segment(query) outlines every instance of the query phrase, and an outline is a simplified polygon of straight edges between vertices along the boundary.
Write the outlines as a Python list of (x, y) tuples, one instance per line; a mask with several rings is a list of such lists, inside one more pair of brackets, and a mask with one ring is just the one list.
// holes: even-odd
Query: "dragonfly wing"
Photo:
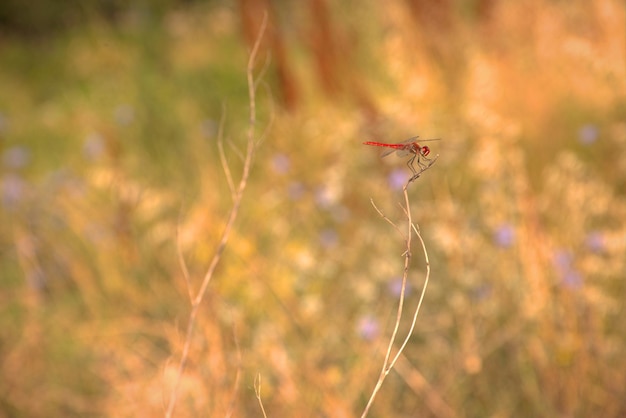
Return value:
[(381, 157), (385, 157), (395, 152), (401, 152), (397, 149), (393, 148), (388, 148), (390, 149), (386, 149), (381, 153)]
[(399, 149), (397, 152), (398, 157), (404, 157), (413, 153), (409, 150), (411, 149), (409, 148), (405, 149)]
[(419, 136), (415, 136), (407, 139), (399, 143), (384, 143), (369, 141), (364, 144), (368, 145), (380, 146), (388, 148), (381, 153), (381, 157), (385, 157), (395, 152), (397, 152), (398, 157), (403, 157), (415, 153), (412, 145)]
[[(397, 153), (398, 157), (404, 157), (413, 154), (412, 149), (412, 147), (408, 147), (404, 148), (398, 148)], [(398, 145), (410, 145), (414, 143), (419, 137), (420, 136), (415, 136), (407, 139), (399, 143)]]

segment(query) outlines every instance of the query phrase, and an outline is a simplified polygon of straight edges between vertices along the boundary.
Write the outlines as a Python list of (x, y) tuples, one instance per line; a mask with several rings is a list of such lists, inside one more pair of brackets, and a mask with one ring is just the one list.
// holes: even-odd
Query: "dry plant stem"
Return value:
[(225, 416), (227, 418), (231, 417), (234, 413), (236, 404), (237, 397), (236, 397), (239, 387), (241, 377), (242, 367), (242, 357), (236, 330), (233, 324), (233, 336), (235, 344), (237, 356), (238, 365), (232, 392), (231, 400), (229, 406), (229, 408)]
[(182, 204), (179, 214), (179, 219), (177, 224), (176, 233), (176, 242), (177, 256), (179, 264), (185, 280), (190, 300), (190, 302), (193, 302), (193, 293), (191, 287), (190, 277), (189, 275), (188, 268), (184, 259), (180, 242), (180, 226), (181, 222), (180, 220), (182, 216)]
[[(247, 146), (241, 178), (236, 189), (233, 193), (233, 205), (229, 213), (227, 221), (219, 243), (199, 290), (193, 300), (182, 353), (176, 378), (171, 392), (167, 410), (165, 416), (169, 418), (173, 413), (177, 401), (179, 384), (185, 369), (189, 354), (197, 315), (211, 279), (225, 249), (240, 207), (244, 191), (246, 187), (256, 146), (255, 136), (256, 114), (256, 86), (253, 73), (254, 65), (262, 37), (265, 31), (267, 23), (267, 15), (264, 15), (261, 27), (248, 61), (247, 70), (247, 78), (249, 98), (250, 115), (247, 136)], [(222, 164), (227, 166), (224, 160), (224, 154), (220, 153)], [(230, 177), (230, 170), (226, 169), (227, 177)]]
[[(405, 204), (403, 208), (407, 219), (406, 248), (404, 255), (405, 259), (401, 290), (398, 306), (395, 325), (389, 342), (380, 375), (366, 406), (361, 416), (363, 418), (367, 416), (375, 398), (388, 374), (392, 369), (408, 343), (413, 332), (422, 304), (428, 284), (430, 273), (430, 268), (429, 259), (425, 244), (422, 238), (418, 228), (412, 221), (410, 206), (410, 202), (408, 196), (408, 186), (436, 161), (437, 156), (430, 164), (408, 180), (403, 189)], [(404, 304), (406, 285), (409, 270), (411, 254), (411, 246), (413, 231), (420, 240), (426, 263), (426, 276), (417, 307), (413, 315), (411, 326), (403, 342), (395, 356), (391, 360), (391, 355), (398, 331), (402, 315)], [(401, 232), (400, 228), (378, 209), (372, 200), (373, 206), (381, 216), (397, 230)]]
[(400, 376), (416, 395), (424, 399), (424, 405), (432, 412), (432, 416), (440, 418), (454, 418), (458, 416), (455, 411), (440, 395), (430, 384), (424, 376), (414, 367), (406, 356), (402, 354), (395, 365), (394, 370)]
[(414, 231), (415, 231), (416, 235), (420, 241), (424, 255), (426, 266), (426, 275), (425, 280), (416, 309), (414, 313), (411, 325), (406, 337), (398, 352), (391, 362), (389, 366), (389, 370), (394, 366), (409, 341), (415, 327), (416, 321), (422, 305), (429, 280), (430, 272), (430, 266), (428, 254), (422, 237), (419, 231), (419, 226), (418, 228), (415, 224), (411, 224)]
[(254, 386), (255, 394), (261, 409), (264, 418), (267, 418), (266, 412), (264, 408), (261, 396), (261, 376), (259, 372), (256, 377), (254, 382)]
[(227, 163), (223, 145), (223, 128), (226, 117), (226, 108), (223, 104), (222, 110), (222, 114), (218, 130), (217, 142), (219, 155), (223, 170), (225, 174), (233, 202), (235, 201), (235, 187), (231, 172), (230, 167)]

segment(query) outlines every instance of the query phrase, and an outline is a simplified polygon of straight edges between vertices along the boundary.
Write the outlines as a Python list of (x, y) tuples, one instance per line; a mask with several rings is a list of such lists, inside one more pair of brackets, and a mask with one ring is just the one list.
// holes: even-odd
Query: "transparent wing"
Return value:
[[(395, 152), (396, 152), (398, 157), (403, 157), (411, 154), (411, 149), (412, 148), (408, 147), (403, 149), (393, 148), (388, 149), (382, 152), (381, 157), (385, 157)], [(407, 139), (401, 142), (397, 143), (397, 145), (408, 145), (413, 143), (420, 136), (416, 136)]]

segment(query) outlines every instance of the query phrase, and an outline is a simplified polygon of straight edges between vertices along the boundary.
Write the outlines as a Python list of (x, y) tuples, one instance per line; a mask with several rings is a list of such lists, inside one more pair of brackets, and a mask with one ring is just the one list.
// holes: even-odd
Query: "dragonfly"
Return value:
[[(425, 145), (423, 146), (418, 143), (417, 140), (420, 136), (416, 136), (399, 143), (386, 143), (371, 141), (364, 142), (363, 144), (367, 145), (391, 148), (383, 152), (382, 158), (395, 152), (400, 158), (411, 154), (411, 158), (408, 160), (407, 165), (415, 176), (419, 175), (415, 168), (414, 163), (417, 163), (421, 172), (428, 168), (428, 165), (421, 160), (429, 162), (433, 161), (427, 157), (431, 151), (429, 147)], [(435, 139), (430, 139), (419, 141), (421, 142), (434, 141), (439, 140), (439, 138)]]

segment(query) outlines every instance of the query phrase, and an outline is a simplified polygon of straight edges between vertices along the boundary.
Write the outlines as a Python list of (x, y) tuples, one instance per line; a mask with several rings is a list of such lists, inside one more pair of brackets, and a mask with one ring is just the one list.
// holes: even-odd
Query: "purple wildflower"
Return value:
[(583, 283), (583, 278), (580, 272), (574, 267), (573, 263), (574, 259), (573, 254), (569, 251), (560, 249), (554, 255), (553, 262), (561, 279), (561, 284), (566, 287), (572, 289), (577, 289), (581, 287)]
[(584, 145), (590, 145), (594, 143), (597, 139), (599, 135), (599, 129), (594, 125), (590, 124), (586, 124), (579, 129), (578, 136), (579, 142)]
[(593, 231), (586, 236), (585, 243), (587, 248), (591, 251), (595, 253), (602, 253), (605, 249), (605, 240), (603, 234), (598, 231)]
[(22, 199), (24, 195), (26, 187), (26, 182), (19, 176), (15, 174), (7, 174), (2, 180), (1, 196), (2, 200), (2, 204), (6, 207), (10, 209), (15, 208)]
[(404, 169), (397, 168), (392, 171), (388, 176), (388, 183), (390, 188), (394, 190), (401, 190), (409, 179), (409, 173)]
[(569, 269), (562, 277), (562, 284), (566, 287), (572, 289), (577, 289), (581, 287), (583, 283), (583, 279), (581, 273), (574, 269)]
[(573, 256), (571, 252), (567, 250), (559, 249), (561, 250), (557, 250), (553, 256), (553, 262), (556, 268), (560, 271), (564, 271), (568, 270), (572, 268)]
[(479, 301), (485, 300), (489, 298), (492, 294), (493, 292), (493, 288), (491, 285), (487, 284), (483, 284), (478, 286), (473, 289), (473, 298)]
[(380, 328), (377, 320), (370, 316), (363, 316), (359, 321), (357, 325), (357, 332), (361, 338), (367, 341), (371, 341), (377, 338), (379, 334)]
[[(401, 294), (402, 288), (402, 276), (397, 276), (392, 279), (388, 284), (388, 290), (391, 295), (398, 298)], [(405, 287), (405, 296), (411, 293), (412, 289), (408, 280)]]
[(320, 242), (323, 247), (328, 249), (334, 247), (338, 244), (339, 238), (337, 232), (333, 229), (328, 228), (321, 231), (319, 237)]
[(493, 239), (495, 243), (499, 246), (503, 248), (508, 248), (512, 246), (515, 240), (515, 230), (511, 224), (506, 223), (499, 226), (494, 233)]
[(279, 174), (286, 174), (290, 168), (291, 162), (288, 156), (281, 153), (279, 153), (274, 155), (272, 159), (272, 167), (275, 172)]
[(2, 156), (3, 164), (8, 168), (14, 169), (18, 169), (22, 168), (27, 165), (30, 159), (30, 154), (27, 148), (20, 146), (16, 146), (6, 149)]
[(90, 160), (96, 160), (101, 157), (105, 150), (105, 143), (103, 138), (100, 133), (95, 132), (88, 135), (83, 145), (83, 153), (86, 158)]
[(291, 200), (298, 200), (304, 195), (305, 189), (304, 185), (302, 183), (298, 182), (291, 182), (288, 186), (287, 192)]

